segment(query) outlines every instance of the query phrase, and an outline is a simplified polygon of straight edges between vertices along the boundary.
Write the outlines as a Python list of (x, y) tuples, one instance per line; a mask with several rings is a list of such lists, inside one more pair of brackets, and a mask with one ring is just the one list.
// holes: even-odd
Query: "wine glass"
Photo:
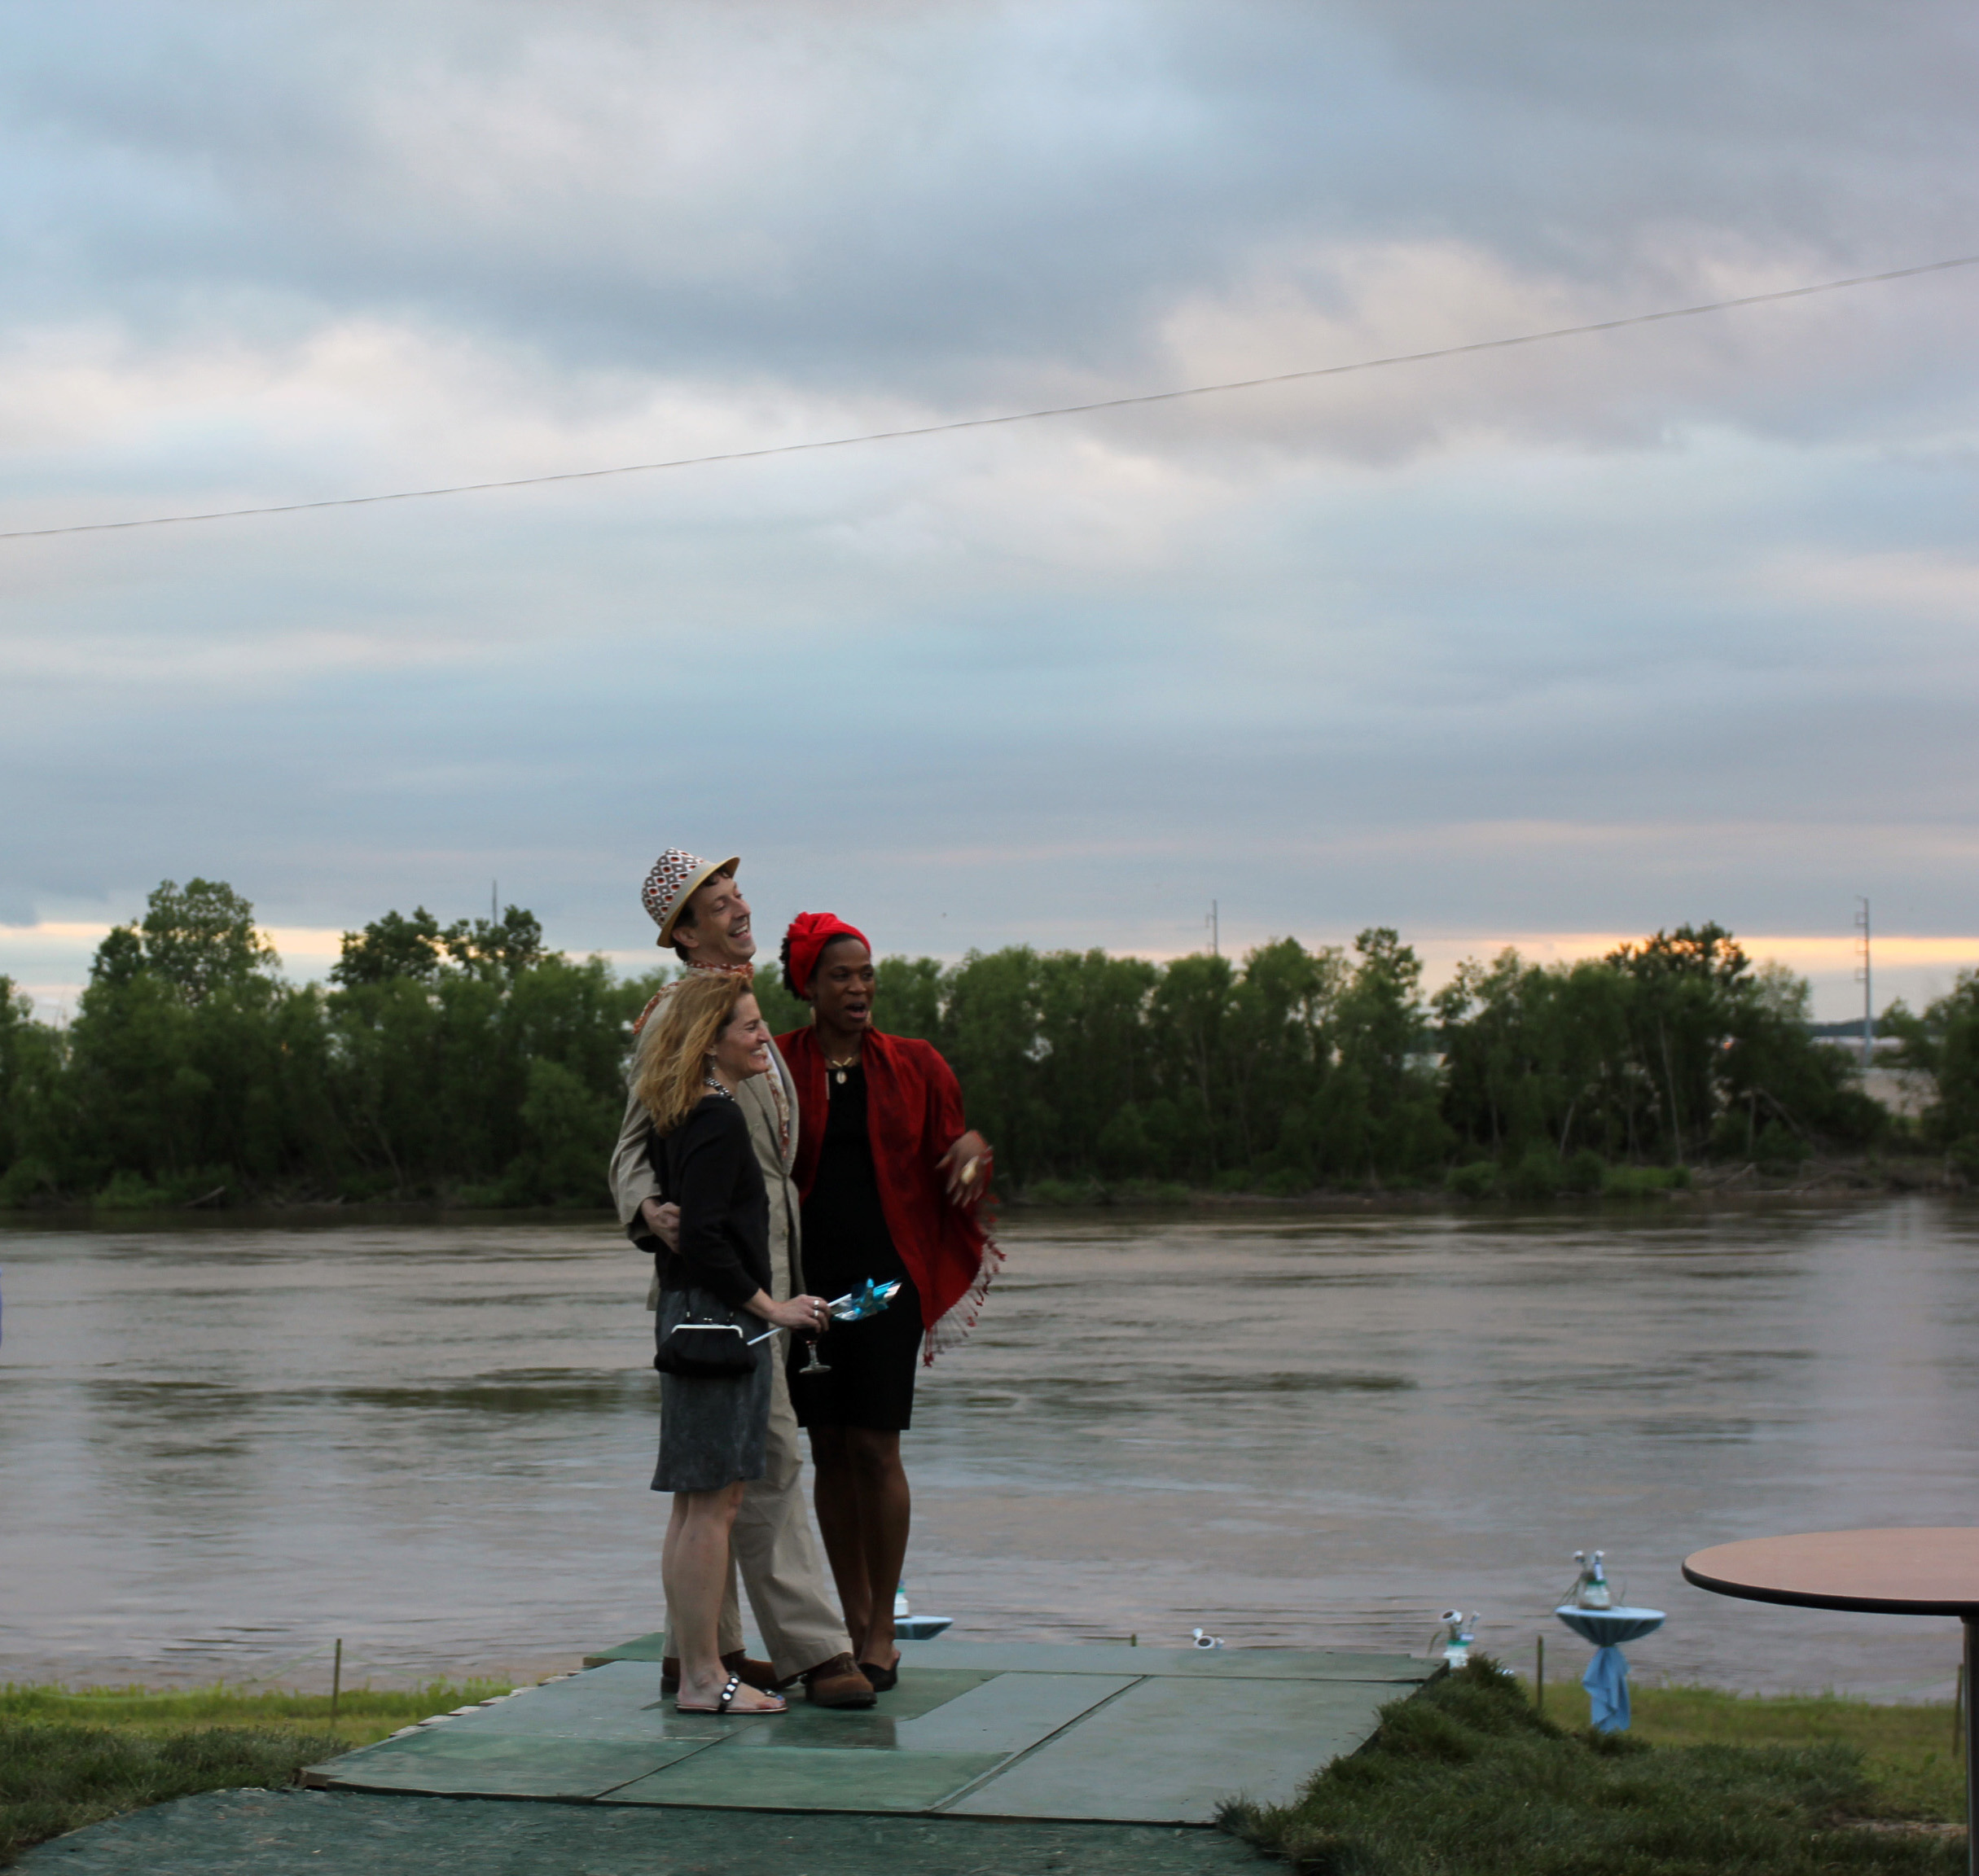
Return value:
[[(898, 1279), (880, 1282), (868, 1278), (856, 1288), (827, 1304), (827, 1309), (832, 1319), (845, 1322), (857, 1321), (876, 1314), (889, 1305), (903, 1286)], [(796, 1371), (799, 1376), (831, 1373), (830, 1365), (823, 1363), (819, 1357), (818, 1337), (808, 1338), (807, 1363)]]

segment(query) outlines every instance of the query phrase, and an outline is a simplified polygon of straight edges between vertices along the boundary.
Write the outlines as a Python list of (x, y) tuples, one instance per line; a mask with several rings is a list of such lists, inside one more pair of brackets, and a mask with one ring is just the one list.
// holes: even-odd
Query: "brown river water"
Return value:
[[(1016, 1214), (1004, 1223), (1009, 1263), (973, 1342), (925, 1374), (906, 1451), (917, 1501), (908, 1586), (916, 1609), (953, 1616), (958, 1637), (1183, 1644), (1199, 1625), (1234, 1645), (1424, 1649), (1443, 1607), (1481, 1611), (1480, 1645), (1525, 1668), (1547, 1631), (1550, 1673), (1578, 1673), (1588, 1650), (1549, 1619), (1580, 1547), (1603, 1546), (1627, 1599), (1668, 1611), (1665, 1628), (1628, 1650), (1637, 1678), (1944, 1698), (1957, 1659), (1956, 1624), (1729, 1603), (1682, 1583), (1688, 1550), (1743, 1536), (1873, 1524), (1979, 1523), (1979, 1207), (1922, 1199), (1836, 1207), (1441, 1216)], [(657, 1546), (666, 1502), (647, 1490), (656, 1431), (644, 1262), (604, 1221), (0, 1225), (0, 1679), (327, 1685), (329, 1643), (344, 1637), (350, 1677), (398, 1685), (437, 1675), (542, 1673), (658, 1625)]]

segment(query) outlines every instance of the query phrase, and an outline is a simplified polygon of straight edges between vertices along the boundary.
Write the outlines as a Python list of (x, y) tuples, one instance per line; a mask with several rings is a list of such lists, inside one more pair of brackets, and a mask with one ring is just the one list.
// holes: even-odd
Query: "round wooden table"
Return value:
[(1701, 1550), (1685, 1559), (1682, 1573), (1692, 1585), (1721, 1594), (1778, 1604), (1901, 1615), (1959, 1617), (1964, 1628), (1964, 1721), (1969, 1870), (1979, 1876), (1979, 1747), (1972, 1725), (1975, 1682), (1979, 1680), (1979, 1528), (1903, 1528), (1809, 1533), (1744, 1541)]

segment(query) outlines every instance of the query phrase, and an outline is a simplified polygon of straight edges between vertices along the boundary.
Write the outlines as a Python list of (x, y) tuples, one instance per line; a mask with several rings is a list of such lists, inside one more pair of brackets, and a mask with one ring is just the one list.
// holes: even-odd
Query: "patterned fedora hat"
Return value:
[(664, 946), (670, 941), (675, 923), (691, 895), (713, 875), (724, 871), (733, 874), (739, 866), (739, 856), (712, 863), (680, 849), (672, 848), (663, 853), (647, 874), (640, 894), (644, 908), (659, 927), (658, 945)]

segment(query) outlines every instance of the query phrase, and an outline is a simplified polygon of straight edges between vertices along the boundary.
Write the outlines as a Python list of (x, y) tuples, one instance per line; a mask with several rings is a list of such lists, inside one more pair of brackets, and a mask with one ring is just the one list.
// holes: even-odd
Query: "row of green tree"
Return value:
[[(996, 1142), (1005, 1189), (1061, 1181), (1221, 1186), (1290, 1192), (1330, 1183), (1599, 1184), (1606, 1165), (1686, 1167), (1709, 1159), (1789, 1164), (1818, 1149), (1874, 1146), (1893, 1123), (1860, 1089), (1854, 1053), (1810, 1037), (1806, 984), (1775, 967), (1754, 969), (1728, 933), (1712, 926), (1660, 934), (1594, 962), (1542, 968), (1507, 953), (1425, 996), (1419, 958), (1392, 929), (1367, 930), (1349, 951), (1279, 940), (1236, 960), (1199, 954), (1161, 964), (1132, 957), (1009, 948), (951, 965), (889, 958), (880, 967), (880, 1025), (934, 1041), (961, 1076), (973, 1120)], [(668, 971), (621, 979), (604, 961), (550, 952), (529, 912), (443, 926), (422, 908), (348, 933), (327, 985), (288, 984), (248, 903), (223, 884), (161, 884), (140, 919), (103, 940), (72, 1022), (47, 1024), (0, 978), (0, 1205), (63, 1200), (182, 1204), (263, 1197), (594, 1204), (619, 1117), (631, 1022)], [(1979, 984), (1971, 980), (1920, 1015), (1892, 1010), (1909, 1063), (1937, 1076), (1924, 1142), (1979, 1154)], [(758, 990), (779, 1030), (800, 1025), (806, 1012), (764, 972)]]

